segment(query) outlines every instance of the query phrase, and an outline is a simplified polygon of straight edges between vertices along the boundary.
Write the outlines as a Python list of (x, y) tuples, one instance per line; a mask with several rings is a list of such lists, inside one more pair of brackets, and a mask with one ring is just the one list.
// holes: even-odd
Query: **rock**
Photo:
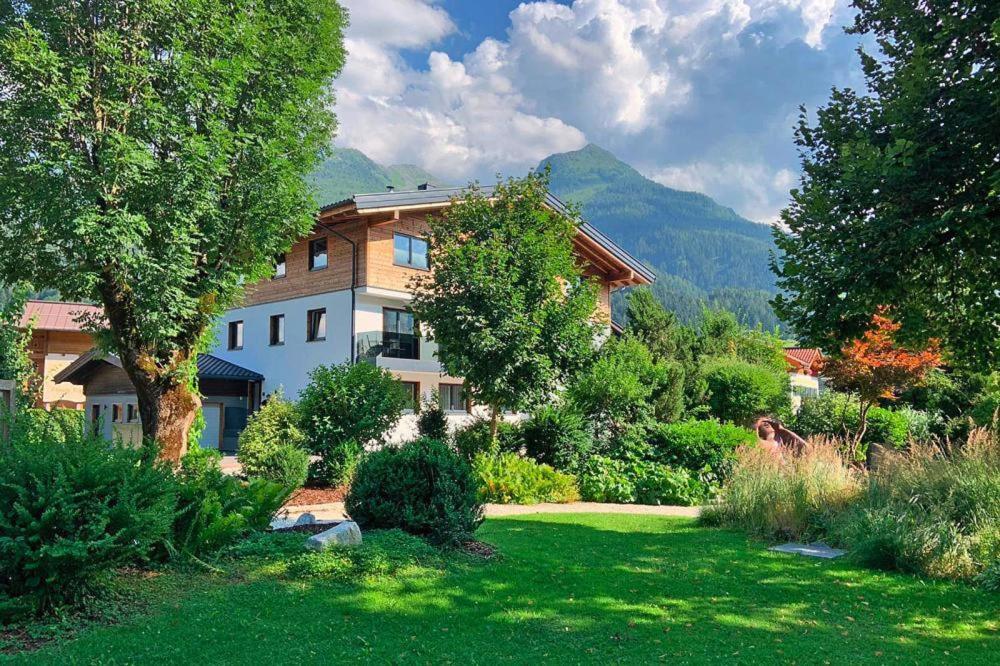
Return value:
[(363, 542), (361, 532), (356, 522), (352, 521), (344, 521), (325, 531), (314, 535), (307, 540), (305, 545), (308, 550), (321, 551), (329, 548), (359, 545)]
[(302, 514), (295, 520), (294, 524), (295, 526), (304, 525), (308, 525), (315, 524), (317, 520), (314, 514), (307, 512)]

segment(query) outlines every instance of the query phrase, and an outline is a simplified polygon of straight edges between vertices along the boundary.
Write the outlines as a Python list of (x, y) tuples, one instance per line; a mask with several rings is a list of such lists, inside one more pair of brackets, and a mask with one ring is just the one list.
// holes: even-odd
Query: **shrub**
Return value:
[(310, 373), (310, 382), (300, 395), (299, 407), (308, 450), (322, 458), (310, 468), (310, 474), (315, 480), (333, 485), (340, 485), (349, 481), (365, 446), (381, 441), (389, 430), (397, 423), (407, 402), (407, 397), (401, 385), (389, 371), (368, 363), (319, 366)]
[(61, 409), (54, 409), (50, 411), (39, 408), (17, 409), (10, 430), (11, 438), (23, 443), (29, 441), (42, 442), (58, 442), (75, 441), (79, 439), (84, 429), (84, 414), (83, 410)]
[(358, 467), (346, 500), (347, 513), (363, 528), (399, 528), (414, 534), (427, 536), (438, 544), (455, 545), (470, 539), (482, 521), (483, 509), (470, 465), (439, 440), (420, 439), (397, 448), (387, 447), (365, 456)]
[(184, 458), (177, 476), (178, 500), (178, 511), (169, 548), (172, 552), (193, 556), (209, 553), (229, 544), (248, 533), (268, 528), (273, 517), (291, 494), (292, 488), (260, 478), (245, 482), (223, 473), (220, 466), (221, 455), (216, 451), (193, 446)]
[(527, 420), (520, 424), (520, 434), (527, 455), (541, 463), (563, 470), (572, 470), (587, 456), (593, 447), (593, 438), (585, 419), (581, 414), (570, 408), (546, 406), (537, 411)]
[(880, 407), (873, 407), (869, 410), (864, 441), (869, 444), (880, 444), (898, 449), (904, 448), (908, 441), (909, 422), (904, 414)]
[(120, 566), (144, 561), (169, 534), (176, 507), (175, 485), (169, 468), (149, 462), (153, 458), (148, 450), (114, 445), (99, 437), (84, 433), (82, 428), (63, 438), (13, 439), (5, 445), (0, 443), (0, 610), (33, 612), (80, 600), (82, 595)]
[(753, 444), (756, 440), (756, 433), (741, 427), (712, 420), (703, 421), (689, 420), (676, 423), (658, 425), (650, 430), (649, 439), (658, 461), (672, 466), (686, 469), (696, 474), (703, 482), (711, 484), (720, 483), (728, 477), (736, 460), (736, 450), (741, 446)]
[(741, 360), (729, 358), (718, 358), (706, 361), (701, 370), (708, 392), (707, 402), (711, 413), (719, 420), (747, 426), (760, 416), (767, 414), (786, 416), (791, 412), (789, 381), (786, 372), (760, 365), (754, 365)]
[[(828, 391), (817, 397), (805, 398), (790, 425), (791, 429), (803, 437), (819, 436), (826, 437), (849, 438), (860, 426), (860, 408), (857, 399), (847, 393)], [(880, 407), (873, 407), (869, 410), (867, 427), (858, 456), (863, 460), (869, 443), (876, 443), (899, 449), (906, 445), (911, 424), (910, 417), (905, 413), (899, 413)], [(920, 432), (914, 412), (914, 432)]]
[(259, 478), (269, 480), (294, 490), (302, 486), (308, 476), (309, 454), (304, 448), (305, 436), (299, 426), (299, 417), (295, 405), (285, 400), (281, 394), (277, 393), (269, 398), (259, 411), (252, 415), (239, 438), (239, 448), (237, 457), (247, 478)]
[(705, 500), (706, 487), (685, 470), (676, 470), (659, 463), (637, 460), (622, 460), (601, 456), (593, 456), (582, 465), (578, 478), (581, 494), (584, 500), (598, 502), (673, 505), (693, 505)]
[(473, 471), (477, 481), (480, 499), (486, 502), (505, 504), (535, 504), (541, 502), (565, 503), (579, 500), (580, 496), (575, 479), (572, 475), (559, 472), (548, 465), (539, 463), (510, 452), (502, 452), (494, 454), (478, 453), (473, 462)]
[(654, 399), (668, 380), (667, 371), (663, 365), (655, 362), (646, 346), (634, 338), (611, 338), (606, 342), (596, 360), (571, 383), (567, 390), (567, 396), (571, 404), (593, 422), (598, 433), (614, 437), (630, 424), (653, 417)]
[(447, 415), (441, 404), (439, 391), (435, 391), (429, 401), (425, 401), (421, 408), (417, 418), (418, 433), (422, 437), (443, 441), (447, 441), (449, 433)]
[(477, 419), (456, 431), (453, 438), (455, 450), (466, 460), (470, 462), (480, 453), (488, 453), (496, 451), (508, 451), (519, 452), (522, 446), (518, 428), (512, 424), (501, 420), (498, 424), (497, 441), (495, 447), (490, 437), (490, 421), (482, 419)]
[(978, 430), (972, 434), (970, 441), (950, 458), (928, 448), (917, 448), (910, 454), (897, 454), (886, 457), (869, 477), (868, 487), (856, 505), (837, 522), (834, 537), (848, 547), (855, 558), (871, 566), (915, 572), (934, 578), (972, 580), (980, 576), (987, 583), (1000, 561), (1000, 443), (995, 436)]
[(860, 482), (857, 472), (844, 460), (835, 444), (822, 443), (806, 446), (799, 456), (778, 456), (764, 448), (753, 447), (740, 449), (736, 466), (721, 491), (720, 504), (708, 508), (703, 513), (705, 522), (740, 528), (753, 535), (768, 539), (811, 539), (825, 535), (831, 523), (858, 495)]

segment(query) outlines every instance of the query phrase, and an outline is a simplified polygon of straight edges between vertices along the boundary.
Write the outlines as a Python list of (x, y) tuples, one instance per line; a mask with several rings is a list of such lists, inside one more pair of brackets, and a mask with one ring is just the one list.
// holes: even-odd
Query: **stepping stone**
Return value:
[(770, 548), (769, 550), (779, 552), (829, 559), (837, 558), (846, 554), (846, 551), (829, 547), (828, 545), (821, 543), (807, 544), (791, 542)]

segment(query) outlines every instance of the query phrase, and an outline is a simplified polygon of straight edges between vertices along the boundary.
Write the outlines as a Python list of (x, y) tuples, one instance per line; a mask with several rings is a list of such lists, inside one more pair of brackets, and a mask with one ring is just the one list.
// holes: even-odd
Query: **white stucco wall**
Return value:
[[(321, 364), (337, 364), (351, 359), (351, 296), (350, 289), (300, 298), (233, 309), (226, 313), (216, 329), (215, 344), (210, 353), (218, 357), (262, 374), (265, 378), (263, 392), (268, 395), (282, 386), (286, 396), (294, 399), (307, 384), (309, 371)], [(326, 337), (324, 341), (306, 342), (306, 312), (318, 308), (326, 308)], [(269, 346), (270, 316), (284, 313), (285, 319), (285, 345)], [(243, 350), (227, 350), (228, 323), (239, 320), (244, 321)]]

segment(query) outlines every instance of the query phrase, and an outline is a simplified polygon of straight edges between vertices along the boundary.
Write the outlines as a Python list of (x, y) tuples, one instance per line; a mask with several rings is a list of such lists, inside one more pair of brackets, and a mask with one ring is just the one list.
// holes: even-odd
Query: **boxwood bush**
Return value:
[(565, 503), (579, 500), (580, 496), (575, 479), (572, 475), (557, 471), (548, 465), (539, 463), (511, 452), (501, 452), (493, 454), (479, 453), (473, 461), (473, 469), (479, 489), (480, 498), (485, 502), (508, 504), (534, 504), (542, 502)]
[(712, 420), (689, 420), (670, 424), (659, 424), (649, 429), (649, 440), (654, 450), (654, 455), (659, 462), (691, 471), (706, 483), (719, 483), (728, 477), (735, 463), (737, 447), (752, 444), (756, 441), (756, 434), (745, 428)]
[(578, 466), (594, 447), (594, 441), (588, 425), (582, 414), (569, 407), (545, 406), (538, 410), (519, 426), (520, 435), (527, 455), (537, 461), (561, 470), (571, 470)]
[(386, 447), (365, 456), (358, 466), (346, 500), (347, 513), (363, 528), (399, 528), (411, 533), (426, 536), (438, 544), (454, 546), (470, 539), (483, 520), (483, 506), (470, 464), (441, 441), (422, 438), (397, 448)]
[(239, 447), (237, 458), (247, 479), (259, 478), (269, 480), (294, 490), (302, 486), (306, 481), (309, 465), (309, 455), (305, 448), (305, 435), (299, 426), (299, 415), (294, 404), (284, 399), (280, 393), (276, 393), (250, 418), (239, 438)]

